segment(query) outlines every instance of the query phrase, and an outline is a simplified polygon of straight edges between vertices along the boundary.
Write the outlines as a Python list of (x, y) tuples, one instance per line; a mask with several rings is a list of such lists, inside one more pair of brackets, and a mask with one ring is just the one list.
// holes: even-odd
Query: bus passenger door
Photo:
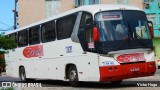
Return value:
[(83, 12), (80, 25), (79, 30), (78, 37), (82, 47), (84, 51), (94, 52), (95, 48), (94, 50), (95, 47), (94, 46), (93, 36), (92, 32), (93, 28), (93, 19), (91, 14), (86, 12)]
[(93, 24), (93, 19), (91, 14), (86, 12), (83, 12), (82, 15), (80, 24), (79, 28), (78, 35), (79, 40), (82, 47), (85, 52), (87, 52), (89, 53), (86, 53), (86, 57), (84, 62), (87, 62), (83, 65), (85, 65), (84, 68), (82, 68), (84, 72), (85, 72), (84, 77), (89, 77), (89, 80), (93, 75), (91, 74), (95, 74), (91, 71), (93, 71), (92, 68), (93, 63), (96, 62), (98, 63), (98, 61), (94, 60), (90, 55), (92, 54), (88, 52), (95, 52), (95, 48), (94, 43), (92, 36)]

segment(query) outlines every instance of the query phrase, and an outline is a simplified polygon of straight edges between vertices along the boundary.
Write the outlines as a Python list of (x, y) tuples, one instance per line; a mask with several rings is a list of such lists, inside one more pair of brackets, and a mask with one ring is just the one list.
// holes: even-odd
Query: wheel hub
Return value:
[(76, 71), (72, 70), (70, 73), (70, 77), (71, 81), (76, 81), (76, 74), (77, 76)]

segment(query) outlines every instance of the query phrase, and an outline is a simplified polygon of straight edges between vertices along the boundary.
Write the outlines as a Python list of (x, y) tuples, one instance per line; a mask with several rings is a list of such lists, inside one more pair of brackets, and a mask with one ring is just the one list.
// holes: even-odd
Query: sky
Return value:
[(0, 33), (1, 33), (5, 31), (5, 32), (11, 30), (13, 30), (14, 20), (14, 13), (12, 11), (14, 8), (14, 1), (16, 0), (0, 0)]

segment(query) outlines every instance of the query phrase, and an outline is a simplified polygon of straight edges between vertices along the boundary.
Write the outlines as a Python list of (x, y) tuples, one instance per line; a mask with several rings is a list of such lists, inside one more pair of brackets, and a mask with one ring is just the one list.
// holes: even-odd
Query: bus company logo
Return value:
[(127, 54), (119, 55), (117, 58), (118, 61), (122, 63), (129, 62), (134, 62), (141, 61), (145, 61), (145, 58), (143, 53), (137, 53), (133, 54)]
[(26, 47), (23, 51), (23, 55), (27, 58), (35, 57), (42, 56), (43, 56), (43, 46), (41, 45), (36, 45), (38, 46), (34, 46)]

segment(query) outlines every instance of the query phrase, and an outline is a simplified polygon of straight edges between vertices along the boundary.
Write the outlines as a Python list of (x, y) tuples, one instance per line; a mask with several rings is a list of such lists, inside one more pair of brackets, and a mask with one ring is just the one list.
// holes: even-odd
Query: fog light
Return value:
[(110, 72), (114, 71), (113, 70), (112, 67), (108, 68), (109, 73)]
[(117, 71), (117, 67), (114, 67), (114, 71)]

